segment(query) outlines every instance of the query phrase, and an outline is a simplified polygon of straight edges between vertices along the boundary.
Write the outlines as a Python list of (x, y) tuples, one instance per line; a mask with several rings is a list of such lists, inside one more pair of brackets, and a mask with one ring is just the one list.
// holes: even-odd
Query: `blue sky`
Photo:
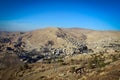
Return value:
[(120, 0), (0, 0), (0, 30), (9, 31), (26, 31), (38, 29), (46, 27), (54, 27), (71, 28), (75, 27), (80, 28), (84, 28), (98, 30), (120, 30)]

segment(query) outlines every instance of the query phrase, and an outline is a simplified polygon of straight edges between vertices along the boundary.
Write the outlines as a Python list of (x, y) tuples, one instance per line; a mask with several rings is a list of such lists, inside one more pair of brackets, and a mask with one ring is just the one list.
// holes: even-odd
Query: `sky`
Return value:
[(29, 31), (47, 27), (53, 27), (70, 28), (83, 28), (97, 30), (119, 30), (120, 32), (120, 0), (0, 0), (0, 30), (3, 31)]

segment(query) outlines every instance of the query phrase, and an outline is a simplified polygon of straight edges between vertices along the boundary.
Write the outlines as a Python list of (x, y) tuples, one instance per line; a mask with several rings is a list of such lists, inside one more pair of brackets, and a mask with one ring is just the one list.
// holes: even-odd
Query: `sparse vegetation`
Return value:
[(73, 73), (75, 72), (76, 68), (75, 66), (74, 66), (70, 68), (70, 72)]
[(27, 63), (22, 64), (20, 66), (20, 70), (22, 71), (27, 69), (31, 69), (30, 68)]

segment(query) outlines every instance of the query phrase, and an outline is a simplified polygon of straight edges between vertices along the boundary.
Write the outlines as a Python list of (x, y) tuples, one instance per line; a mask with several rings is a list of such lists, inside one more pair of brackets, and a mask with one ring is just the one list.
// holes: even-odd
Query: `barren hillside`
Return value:
[(50, 27), (52, 28), (48, 28), (36, 30), (28, 32), (0, 32), (0, 80), (54, 80), (99, 80), (116, 80), (120, 79), (120, 71), (119, 67), (120, 61), (120, 31), (100, 31), (90, 30), (78, 28), (68, 28), (70, 29), (62, 28), (54, 28)]

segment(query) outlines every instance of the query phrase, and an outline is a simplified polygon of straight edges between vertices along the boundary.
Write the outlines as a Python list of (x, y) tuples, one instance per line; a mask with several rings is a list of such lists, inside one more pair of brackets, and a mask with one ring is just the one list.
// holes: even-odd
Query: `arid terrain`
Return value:
[(26, 32), (9, 32), (1, 31), (0, 34), (0, 80), (120, 80), (120, 31), (101, 31), (91, 30), (79, 28), (55, 28), (51, 27), (49, 28), (42, 29)]

